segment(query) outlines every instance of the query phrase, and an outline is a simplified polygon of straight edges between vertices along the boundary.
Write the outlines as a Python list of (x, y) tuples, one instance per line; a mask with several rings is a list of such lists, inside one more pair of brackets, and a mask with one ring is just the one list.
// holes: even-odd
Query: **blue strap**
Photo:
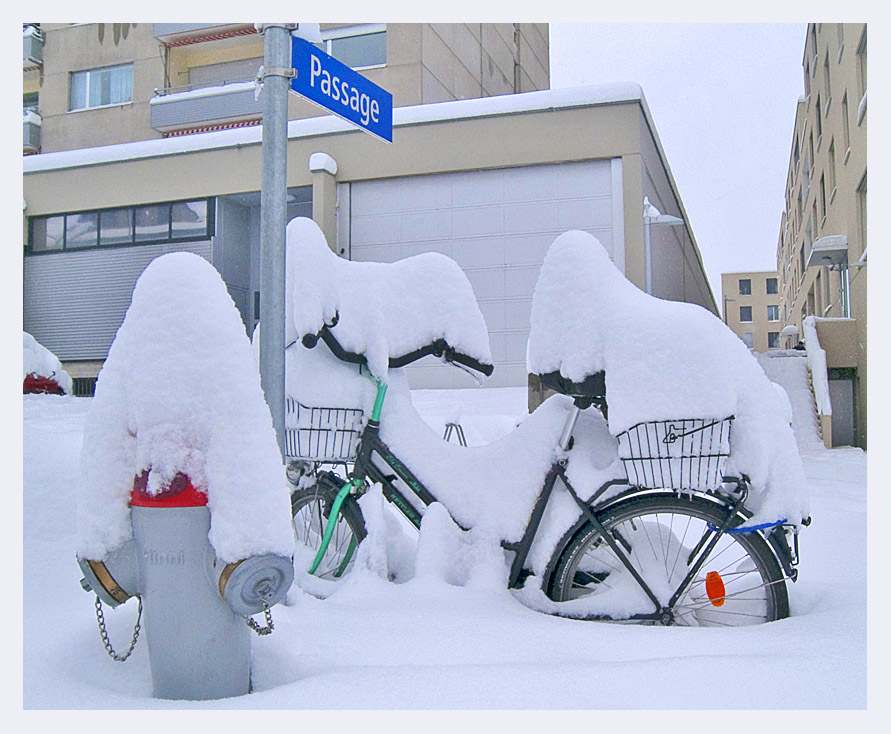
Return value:
[[(771, 528), (784, 524), (788, 521), (785, 519), (771, 523), (764, 523), (752, 526), (743, 526), (729, 529), (725, 531), (728, 534), (738, 534), (751, 532)], [(710, 523), (707, 523), (707, 527), (714, 532), (717, 532), (718, 527)]]

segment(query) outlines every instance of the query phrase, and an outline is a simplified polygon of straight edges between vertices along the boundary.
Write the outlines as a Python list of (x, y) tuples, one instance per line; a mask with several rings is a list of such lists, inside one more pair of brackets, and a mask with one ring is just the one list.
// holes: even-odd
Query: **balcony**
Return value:
[(27, 109), (23, 114), (23, 155), (35, 154), (40, 152), (41, 140), (41, 117), (35, 112)]
[(159, 92), (150, 102), (150, 124), (153, 129), (168, 136), (245, 126), (260, 123), (262, 115), (262, 102), (255, 99), (253, 81), (238, 81), (183, 91), (167, 90)]
[(225, 39), (240, 36), (256, 34), (256, 31), (253, 24), (244, 24), (156, 23), (153, 26), (153, 36), (165, 46), (179, 46)]
[(42, 66), (43, 60), (43, 52), (44, 40), (43, 35), (39, 28), (33, 25), (27, 25), (23, 27), (23, 71), (29, 71), (38, 69)]

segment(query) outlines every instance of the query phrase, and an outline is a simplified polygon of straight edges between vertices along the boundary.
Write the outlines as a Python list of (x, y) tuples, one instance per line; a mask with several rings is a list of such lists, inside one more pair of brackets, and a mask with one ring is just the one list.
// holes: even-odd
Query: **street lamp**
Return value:
[(650, 228), (652, 224), (661, 225), (676, 226), (684, 224), (684, 219), (672, 215), (662, 214), (645, 196), (644, 201), (643, 215), (644, 219), (644, 246), (645, 268), (645, 278), (646, 292), (652, 295), (652, 273), (651, 250), (651, 235)]

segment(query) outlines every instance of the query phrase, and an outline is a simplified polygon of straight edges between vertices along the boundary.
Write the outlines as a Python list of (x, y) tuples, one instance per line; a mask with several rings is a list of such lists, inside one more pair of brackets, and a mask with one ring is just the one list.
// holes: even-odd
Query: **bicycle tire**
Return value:
[[(782, 569), (768, 542), (759, 531), (724, 535), (663, 623), (693, 626), (735, 626), (773, 621), (789, 616), (788, 594)], [(690, 555), (710, 524), (714, 527), (722, 524), (727, 514), (726, 506), (702, 497), (662, 493), (627, 498), (597, 513), (597, 519), (624, 547), (630, 560), (662, 604), (666, 605), (679, 583), (687, 574)], [(588, 618), (649, 622), (653, 620), (633, 620), (632, 616), (655, 612), (655, 606), (590, 521), (584, 521), (568, 532), (549, 566), (553, 569), (546, 582), (545, 592), (553, 601), (566, 602), (587, 597), (586, 601), (574, 602), (576, 608), (570, 616), (579, 616), (579, 609), (587, 605), (592, 610)]]
[[(294, 491), (291, 496), (292, 522), (295, 535), (295, 563), (300, 570), (308, 571), (318, 551), (338, 489), (322, 483), (317, 483), (309, 487)], [(318, 578), (335, 581), (346, 576), (354, 565), (357, 545), (367, 536), (361, 509), (354, 497), (348, 495), (341, 504), (337, 521), (327, 550), (314, 574)]]

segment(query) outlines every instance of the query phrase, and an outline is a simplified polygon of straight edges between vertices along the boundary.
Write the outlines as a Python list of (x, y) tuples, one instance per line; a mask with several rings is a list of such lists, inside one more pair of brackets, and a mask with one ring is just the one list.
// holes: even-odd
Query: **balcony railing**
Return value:
[(193, 44), (245, 35), (251, 35), (257, 32), (253, 24), (244, 24), (156, 23), (153, 26), (153, 36), (166, 46), (176, 46)]
[(262, 102), (255, 98), (254, 84), (252, 80), (235, 80), (199, 88), (184, 88), (156, 91), (156, 95), (150, 102), (150, 113), (151, 127), (157, 131), (169, 134), (202, 131), (258, 123), (262, 115)]
[(44, 40), (42, 32), (36, 26), (28, 25), (23, 28), (23, 70), (26, 71), (39, 68), (43, 62), (43, 52)]
[(23, 155), (35, 154), (40, 152), (41, 142), (41, 118), (35, 111), (26, 110), (23, 115)]

